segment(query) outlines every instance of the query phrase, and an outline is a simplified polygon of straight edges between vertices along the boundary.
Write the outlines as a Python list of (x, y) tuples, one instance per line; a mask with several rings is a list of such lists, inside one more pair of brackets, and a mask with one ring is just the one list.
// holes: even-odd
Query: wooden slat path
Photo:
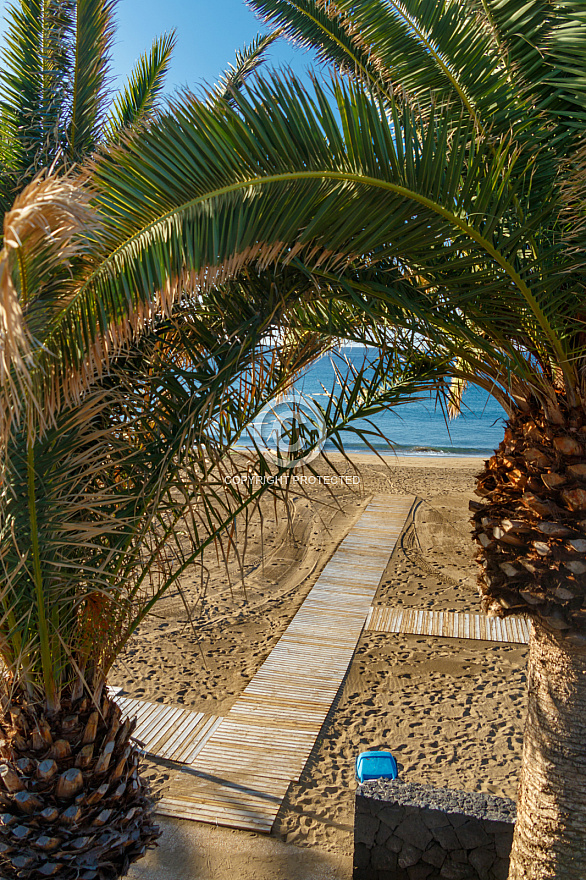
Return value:
[(366, 629), (382, 632), (410, 634), (524, 644), (528, 644), (530, 628), (528, 621), (523, 618), (512, 616), (503, 619), (480, 614), (448, 612), (404, 607), (372, 606), (366, 625)]
[(158, 811), (163, 814), (239, 828), (269, 832), (291, 781), (298, 780), (349, 666), (379, 583), (414, 500), (412, 496), (376, 496), (342, 542), (276, 646), (188, 769), (181, 770), (172, 779), (172, 794), (159, 802)]
[(221, 717), (157, 703), (152, 703), (118, 694), (113, 694), (116, 703), (122, 708), (123, 717), (137, 717), (138, 721), (133, 736), (147, 753), (179, 763), (190, 764), (222, 721)]

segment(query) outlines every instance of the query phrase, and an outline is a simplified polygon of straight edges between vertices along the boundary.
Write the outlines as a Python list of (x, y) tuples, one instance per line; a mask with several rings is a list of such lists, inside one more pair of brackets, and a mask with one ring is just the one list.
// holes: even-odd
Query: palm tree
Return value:
[[(101, 226), (75, 254), (75, 280), (48, 327), (27, 332), (34, 308), (21, 320), (16, 258), (3, 294), (6, 331), (3, 340), (3, 395), (15, 414), (5, 429), (42, 433), (44, 424), (83, 398), (142, 332), (147, 340), (153, 315), (171, 315), (186, 292), (199, 309), (209, 300), (223, 313), (227, 294), (245, 273), (268, 274), (277, 301), (283, 294), (300, 325), (313, 332), (345, 336), (359, 320), (372, 327), (418, 329), (447, 357), (456, 382), (473, 381), (495, 393), (511, 417), (505, 439), (478, 482), (483, 506), (476, 512), (485, 602), (497, 613), (528, 613), (534, 622), (529, 661), (531, 684), (517, 827), (510, 878), (579, 877), (585, 856), (583, 710), (585, 665), (582, 573), (586, 558), (583, 535), (584, 404), (580, 256), (566, 236), (559, 164), (571, 162), (583, 131), (582, 55), (586, 31), (581, 11), (547, 3), (338, 3), (260, 0), (253, 5), (299, 41), (316, 46), (324, 61), (333, 62), (348, 77), (310, 94), (291, 78), (275, 77), (218, 102), (181, 97), (133, 138), (97, 157), (90, 178)], [(18, 411), (22, 388), (34, 406)]]
[[(407, 219), (406, 233), (420, 236), (418, 252), (400, 233), (387, 240), (393, 259), (368, 274), (384, 285), (383, 274), (400, 275), (404, 302), (421, 303), (422, 293), (436, 312), (436, 325), (454, 356), (452, 375), (457, 383), (473, 381), (495, 394), (510, 416), (504, 440), (479, 477), (473, 517), (481, 567), (479, 582), (485, 608), (495, 614), (524, 613), (533, 620), (529, 665), (529, 703), (510, 878), (579, 878), (586, 863), (586, 757), (584, 728), (586, 653), (586, 399), (581, 267), (584, 238), (568, 237), (560, 175), (570, 167), (570, 194), (583, 206), (583, 192), (571, 182), (576, 149), (584, 137), (586, 17), (583, 9), (554, 2), (393, 2), (339, 0), (334, 5), (308, 0), (250, 0), (249, 5), (299, 44), (315, 49), (320, 59), (349, 77), (357, 98), (368, 94), (390, 118), (396, 141), (390, 178), (404, 187), (402, 201), (386, 208)], [(346, 136), (363, 142), (355, 151), (364, 161), (381, 152), (372, 128), (359, 113), (356, 100), (354, 113), (343, 116)], [(429, 237), (438, 217), (449, 219), (443, 236)], [(420, 137), (408, 137), (410, 125), (420, 129)]]
[(125, 85), (112, 99), (110, 92), (110, 51), (115, 31), (114, 13), (117, 4), (111, 0), (73, 0), (69, 2), (22, 0), (8, 11), (2, 71), (0, 75), (0, 195), (2, 212), (9, 210), (15, 198), (38, 173), (56, 163), (61, 167), (69, 167), (90, 155), (101, 142), (116, 140), (127, 130), (145, 120), (156, 107), (164, 83), (175, 41), (173, 32), (155, 39), (149, 52), (142, 55)]
[[(114, 228), (104, 214), (98, 225), (83, 190), (69, 178), (47, 176), (29, 184), (5, 219), (5, 245), (1, 265), (7, 294), (18, 302), (25, 352), (6, 375), (2, 390), (8, 403), (16, 388), (25, 398), (4, 427), (0, 504), (0, 557), (2, 568), (0, 643), (3, 671), (0, 744), (3, 814), (0, 859), (3, 877), (119, 877), (157, 836), (131, 737), (135, 723), (124, 719), (104, 688), (109, 669), (151, 607), (212, 544), (231, 540), (230, 526), (268, 491), (287, 496), (279, 481), (249, 485), (225, 479), (237, 466), (226, 455), (268, 399), (281, 392), (332, 340), (312, 332), (307, 314), (294, 311), (308, 282), (299, 272), (275, 279), (244, 275), (204, 297), (185, 287), (185, 274), (162, 285), (145, 273), (143, 255), (121, 264), (117, 278), (108, 269), (109, 289), (118, 299), (95, 294), (89, 303), (82, 290), (112, 260)], [(417, 388), (434, 386), (446, 366), (427, 352), (406, 360), (379, 335), (378, 344), (386, 351), (377, 364), (360, 369), (323, 412), (328, 432), (334, 439), (355, 420), (411, 397)], [(123, 310), (132, 279), (147, 317), (138, 333), (114, 336), (116, 309), (132, 324), (139, 322), (138, 310)], [(53, 384), (55, 372), (70, 376), (72, 359), (91, 338), (89, 357), (79, 366), (80, 382)], [(160, 255), (156, 269), (165, 279), (166, 236), (164, 231), (149, 239)], [(111, 315), (101, 337), (84, 315)], [(268, 348), (265, 336), (279, 327), (279, 344)], [(85, 303), (80, 320), (71, 320), (79, 296)], [(120, 194), (102, 191), (105, 200)], [(175, 304), (170, 284), (177, 285)]]
[[(582, 60), (586, 29), (582, 11), (551, 3), (380, 2), (256, 0), (251, 5), (299, 42), (310, 45), (345, 75), (326, 90), (316, 85), (313, 96), (291, 77), (272, 77), (211, 108), (187, 94), (151, 123), (141, 137), (97, 159), (92, 177), (105, 230), (101, 241), (109, 253), (80, 289), (71, 311), (81, 316), (97, 296), (106, 301), (114, 289), (110, 273), (129, 273), (129, 296), (142, 321), (144, 289), (163, 291), (168, 278), (182, 278), (203, 297), (244, 272), (274, 271), (277, 288), (293, 273), (307, 282), (298, 298), (300, 320), (323, 334), (346, 334), (357, 320), (387, 327), (418, 329), (446, 354), (455, 382), (473, 381), (495, 394), (510, 415), (504, 442), (479, 478), (480, 508), (475, 511), (484, 602), (494, 613), (526, 613), (534, 620), (529, 662), (531, 689), (511, 878), (580, 877), (586, 857), (583, 724), (584, 686), (584, 480), (586, 424), (580, 266), (562, 209), (562, 163), (571, 163), (584, 130)], [(92, 332), (58, 365), (39, 351), (38, 362), (48, 400), (80, 392), (96, 336)], [(158, 236), (164, 236), (167, 250), (161, 263)], [(69, 369), (76, 378), (71, 387), (62, 381)], [(96, 334), (107, 329), (98, 315)]]
[[(176, 303), (149, 285), (140, 292), (160, 296), (138, 315), (127, 307), (127, 277), (113, 281), (116, 294), (76, 313), (78, 290), (109, 253), (81, 164), (95, 152), (134, 134), (154, 114), (174, 40), (172, 35), (156, 40), (112, 104), (107, 98), (108, 50), (113, 34), (113, 2), (23, 3), (11, 10), (0, 90), (0, 197), (5, 215), (0, 267), (0, 346), (2, 449), (0, 470), (1, 654), (2, 660), (0, 797), (4, 810), (0, 856), (2, 876), (119, 877), (157, 835), (131, 739), (134, 723), (124, 720), (104, 689), (108, 668), (157, 598), (254, 499), (223, 483), (214, 466), (253, 411), (259, 395), (268, 394), (317, 353), (315, 338), (290, 342), (273, 357), (257, 349), (266, 308), (273, 319), (280, 304), (232, 294), (229, 304)], [(275, 38), (268, 36), (246, 48), (209, 98), (209, 103), (229, 100)], [(76, 382), (69, 360), (91, 336), (92, 352)], [(58, 395), (38, 356), (62, 370)], [(179, 541), (177, 524), (189, 515), (191, 542)], [(98, 313), (106, 328), (95, 337)], [(139, 344), (133, 344), (137, 325), (143, 330)]]
[[(8, 877), (112, 878), (121, 875), (157, 836), (132, 739), (133, 721), (123, 719), (104, 686), (112, 664), (155, 601), (213, 544), (231, 540), (230, 526), (267, 491), (281, 492), (266, 481), (257, 488), (225, 480), (226, 469), (237, 466), (225, 455), (264, 404), (331, 343), (334, 335), (315, 332), (310, 314), (298, 309), (316, 285), (304, 269), (258, 271), (241, 262), (237, 276), (216, 289), (213, 259), (201, 267), (189, 218), (193, 192), (176, 190), (187, 218), (171, 241), (164, 225), (154, 229), (150, 207), (140, 218), (133, 212), (135, 177), (126, 182), (130, 189), (109, 188), (101, 172), (138, 147), (150, 121), (157, 118), (153, 103), (161, 79), (160, 52), (154, 50), (115, 105), (117, 116), (104, 114), (103, 91), (111, 6), (86, 7), (32, 7), (25, 4), (15, 13), (9, 43), (13, 65), (4, 76), (14, 84), (11, 106), (5, 89), (3, 160), (4, 239), (0, 260), (1, 463), (0, 468), (0, 655), (4, 666), (0, 691), (1, 873)], [(404, 361), (379, 333), (376, 340), (386, 352), (375, 367), (357, 372), (339, 400), (330, 403), (323, 416), (333, 439), (354, 420), (409, 397), (422, 384), (432, 385), (446, 368), (427, 354)], [(196, 104), (206, 123), (238, 101), (238, 90), (272, 38), (264, 38), (245, 51), (215, 90)], [(98, 72), (82, 90), (89, 108), (83, 149), (64, 70), (87, 68), (74, 52), (68, 68), (72, 21), (83, 31), (75, 45), (100, 47), (92, 68)], [(138, 219), (142, 244), (131, 257), (119, 211)], [(34, 66), (35, 95), (29, 96), (14, 71)], [(266, 346), (267, 334), (279, 328), (278, 345)], [(46, 57), (60, 59), (62, 83)], [(42, 57), (24, 56), (31, 40)]]

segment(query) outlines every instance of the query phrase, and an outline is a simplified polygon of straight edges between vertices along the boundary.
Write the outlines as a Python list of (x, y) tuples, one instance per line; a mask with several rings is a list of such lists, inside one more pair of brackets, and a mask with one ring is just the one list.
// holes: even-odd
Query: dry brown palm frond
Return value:
[(42, 172), (18, 195), (11, 210), (6, 213), (4, 220), (4, 246), (6, 253), (11, 249), (26, 246), (32, 247), (41, 240), (52, 242), (63, 260), (68, 259), (79, 249), (74, 237), (89, 227), (90, 223), (95, 223), (96, 218), (89, 204), (89, 191), (81, 186), (80, 181), (72, 176), (58, 176), (50, 172)]
[(96, 216), (89, 204), (89, 193), (74, 176), (58, 176), (49, 171), (40, 173), (17, 197), (11, 209), (4, 216), (4, 240), (0, 258), (0, 384), (2, 388), (2, 427), (6, 429), (10, 414), (19, 412), (23, 396), (30, 394), (31, 337), (26, 325), (23, 297), (28, 298), (29, 292), (25, 292), (24, 263), (23, 256), (41, 247), (49, 251), (52, 257), (63, 266), (78, 252), (82, 233), (96, 224)]

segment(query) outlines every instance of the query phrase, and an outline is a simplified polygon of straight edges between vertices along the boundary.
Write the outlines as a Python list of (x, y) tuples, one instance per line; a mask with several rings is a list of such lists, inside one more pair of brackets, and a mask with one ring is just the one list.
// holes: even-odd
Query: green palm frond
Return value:
[(155, 39), (149, 52), (141, 55), (125, 86), (115, 98), (106, 120), (104, 136), (106, 142), (113, 142), (127, 129), (146, 120), (155, 108), (163, 88), (166, 75), (168, 71), (172, 53), (176, 44), (175, 31)]
[(425, 103), (430, 93), (435, 101), (448, 101), (464, 111), (483, 130), (493, 116), (505, 113), (509, 108), (518, 107), (512, 84), (508, 82), (500, 54), (483, 19), (474, 4), (452, 0), (391, 0), (387, 2), (376, 0), (355, 4), (341, 0), (340, 9), (349, 16), (365, 42), (388, 71), (397, 87)]
[(41, 170), (52, 163), (58, 150), (63, 146), (64, 124), (68, 111), (68, 90), (71, 84), (72, 62), (71, 40), (74, 24), (74, 3), (53, 1), (48, 3), (25, 0), (8, 8), (8, 20), (0, 77), (0, 110), (2, 118), (2, 130), (0, 148), (2, 209), (7, 211), (18, 189), (24, 186)]
[(586, 50), (586, 10), (581, 2), (550, 3), (545, 0), (533, 0), (527, 3), (522, 0), (509, 0), (505, 3), (494, 0), (484, 0), (484, 7), (497, 35), (499, 44), (522, 97), (530, 100), (541, 113), (555, 124), (553, 143), (561, 138), (563, 142), (578, 131), (583, 130), (586, 119), (584, 108), (586, 93), (583, 72), (583, 61)]
[(107, 379), (95, 385), (80, 404), (57, 415), (55, 422), (33, 444), (26, 433), (13, 432), (2, 467), (0, 556), (3, 573), (1, 635), (5, 661), (32, 694), (45, 693), (50, 706), (58, 705), (60, 691), (74, 677), (71, 657), (97, 687), (96, 670), (106, 673), (136, 615), (144, 614), (173, 573), (166, 561), (186, 553), (176, 533), (179, 520), (190, 517), (193, 558), (220, 534), (244, 500), (211, 471), (266, 397), (289, 381), (290, 373), (316, 356), (314, 344), (280, 350), (276, 356), (256, 351), (262, 331), (258, 311), (236, 301), (226, 303), (222, 314), (196, 302), (142, 339), (142, 345), (114, 364)]
[[(452, 114), (436, 113), (422, 121), (408, 106), (381, 106), (351, 86), (334, 85), (334, 104), (318, 85), (313, 98), (297, 82), (277, 77), (234, 97), (234, 106), (209, 107), (187, 97), (153, 122), (140, 138), (96, 160), (94, 184), (102, 194), (97, 200), (102, 226), (91, 263), (84, 265), (75, 294), (53, 305), (53, 316), (36, 357), (41, 381), (49, 399), (73, 400), (103, 365), (157, 313), (168, 314), (185, 289), (203, 291), (238, 274), (246, 265), (259, 270), (276, 262), (302, 261), (308, 268), (340, 273), (345, 267), (395, 266), (406, 276), (419, 278), (417, 296), (449, 297), (450, 308), (465, 309), (470, 321), (487, 320), (497, 327), (518, 309), (524, 313), (524, 338), (545, 364), (551, 355), (571, 373), (568, 338), (575, 330), (561, 305), (572, 296), (571, 288), (555, 281), (564, 272), (560, 241), (554, 237), (542, 250), (540, 268), (535, 264), (534, 239), (543, 235), (556, 202), (550, 199), (539, 213), (521, 221), (516, 202), (530, 190), (532, 167), (511, 142), (482, 139), (465, 117), (456, 125)], [(111, 355), (98, 341), (108, 335)], [(487, 313), (486, 290), (493, 297)], [(58, 361), (47, 352), (61, 352)]]
[(423, 101), (432, 93), (435, 101), (453, 102), (459, 108), (464, 108), (476, 125), (485, 126), (489, 117), (516, 103), (515, 95), (503, 69), (501, 57), (482, 18), (471, 4), (452, 1), (438, 3), (434, 0), (391, 1), (375, 0), (359, 3), (343, 0), (330, 6), (314, 0), (249, 0), (253, 9), (284, 31), (291, 39), (318, 50), (320, 60), (357, 76), (368, 74), (372, 85), (383, 84), (382, 93), (405, 91), (414, 99)]
[(581, 4), (515, 0), (441, 0), (365, 0), (359, 3), (343, 0), (331, 5), (317, 0), (250, 0), (251, 7), (293, 40), (317, 50), (319, 60), (347, 73), (366, 88), (381, 96), (392, 94), (416, 103), (421, 113), (441, 102), (457, 116), (463, 111), (483, 133), (499, 137), (514, 134), (519, 147), (535, 160), (533, 180), (535, 200), (527, 205), (529, 212), (542, 202), (543, 191), (550, 184), (560, 153), (569, 149), (586, 122), (584, 107), (583, 57), (586, 38), (586, 20)]
[(333, 64), (344, 73), (349, 74), (377, 93), (390, 96), (392, 92), (392, 82), (389, 77), (389, 72), (380, 63), (349, 18), (341, 12), (338, 5), (318, 3), (313, 0), (246, 0), (251, 9), (299, 47), (315, 50), (318, 61), (324, 64)]
[(211, 100), (230, 100), (234, 92), (242, 88), (248, 77), (256, 71), (265, 61), (268, 49), (281, 35), (278, 31), (264, 35), (260, 34), (249, 44), (241, 50), (236, 52), (235, 63), (230, 66), (219, 79), (212, 92)]
[(76, 162), (91, 153), (97, 145), (100, 130), (103, 124), (106, 110), (105, 105), (107, 94), (110, 51), (114, 34), (114, 12), (117, 0), (76, 0), (75, 47), (73, 77), (71, 96), (71, 112), (67, 135), (67, 157), (72, 162)]

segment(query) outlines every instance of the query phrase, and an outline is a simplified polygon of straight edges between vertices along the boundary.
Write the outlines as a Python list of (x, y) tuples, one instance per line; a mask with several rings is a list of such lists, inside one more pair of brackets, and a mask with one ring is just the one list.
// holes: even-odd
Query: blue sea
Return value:
[[(461, 415), (450, 420), (433, 394), (426, 400), (411, 401), (386, 410), (375, 416), (372, 420), (387, 439), (369, 437), (368, 441), (379, 453), (415, 456), (490, 456), (503, 437), (506, 414), (498, 403), (483, 390), (469, 384), (464, 391)], [(298, 378), (294, 387), (305, 396), (315, 398), (325, 406), (326, 401), (322, 395), (336, 391), (336, 369), (344, 374), (344, 362), (339, 355), (322, 357)], [(365, 356), (372, 360), (376, 353), (361, 346), (345, 346), (341, 352), (342, 357), (359, 368), (363, 365)], [(364, 441), (349, 433), (342, 436), (346, 452), (373, 452)], [(329, 441), (325, 450), (336, 448)], [(366, 428), (371, 427), (364, 423), (356, 422)]]

